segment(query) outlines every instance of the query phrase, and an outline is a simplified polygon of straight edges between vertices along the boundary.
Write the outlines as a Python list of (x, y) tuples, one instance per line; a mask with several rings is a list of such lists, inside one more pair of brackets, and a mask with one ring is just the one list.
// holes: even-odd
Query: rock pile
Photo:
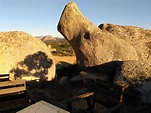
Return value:
[[(60, 20), (58, 24), (58, 30), (69, 42), (73, 48), (75, 52), (78, 64), (83, 67), (88, 67), (101, 66), (107, 63), (119, 61), (123, 62), (127, 62), (126, 65), (130, 62), (128, 61), (133, 61), (137, 60), (140, 62), (150, 62), (151, 60), (150, 56), (151, 52), (151, 31), (141, 28), (129, 26), (122, 26), (110, 24), (103, 24), (99, 25), (99, 27), (96, 26), (85, 17), (82, 14), (78, 8), (78, 6), (73, 2), (69, 2), (65, 7), (65, 8), (62, 13)], [(147, 77), (150, 77), (151, 75), (148, 73)], [(113, 67), (115, 67), (115, 64), (113, 64)], [(117, 65), (120, 66), (122, 65)]]
[(85, 17), (82, 14), (78, 8), (78, 6), (73, 2), (69, 2), (71, 3), (67, 4), (61, 16), (60, 20), (58, 24), (58, 29), (61, 34), (67, 39), (73, 48), (75, 52), (78, 64), (85, 67), (89, 67), (99, 65), (107, 62), (114, 61), (136, 60), (141, 59), (149, 59), (150, 51), (150, 43), (151, 31), (135, 27), (128, 27), (104, 24), (100, 26), (101, 30), (91, 22)]
[[(124, 109), (130, 107), (130, 113), (136, 112), (141, 113), (140, 109), (148, 108), (148, 103), (151, 103), (143, 100), (150, 100), (151, 96), (151, 86), (151, 82), (150, 81), (151, 75), (151, 30), (130, 26), (122, 26), (111, 24), (102, 24), (97, 27), (85, 17), (83, 15), (80, 11), (78, 7), (75, 2), (69, 2), (65, 7), (62, 13), (60, 20), (58, 24), (58, 30), (68, 41), (74, 49), (77, 60), (77, 64), (83, 68), (87, 69), (91, 69), (105, 75), (109, 75), (110, 82), (114, 82), (120, 85), (123, 85), (128, 88), (125, 92), (126, 96), (128, 97), (130, 101), (128, 103), (125, 101), (124, 105), (128, 105), (120, 112), (125, 113)], [(134, 90), (138, 93), (133, 93), (139, 97), (135, 100), (131, 94), (131, 90)], [(136, 110), (132, 111), (132, 104), (136, 103)], [(149, 95), (147, 99), (144, 99), (145, 95)], [(131, 101), (134, 99), (135, 103), (131, 103)], [(145, 113), (151, 112), (143, 110)], [(137, 106), (141, 107), (139, 110)], [(142, 107), (143, 104), (146, 107)]]

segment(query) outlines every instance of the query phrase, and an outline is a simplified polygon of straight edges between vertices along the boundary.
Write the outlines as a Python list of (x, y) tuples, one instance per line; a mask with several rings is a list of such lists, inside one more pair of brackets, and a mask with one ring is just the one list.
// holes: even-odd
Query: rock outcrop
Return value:
[(101, 73), (105, 76), (109, 75), (109, 81), (126, 87), (123, 100), (123, 107), (120, 113), (149, 113), (151, 112), (150, 108), (151, 98), (151, 79), (150, 81), (151, 75), (151, 30), (130, 26), (122, 26), (110, 24), (102, 24), (98, 27), (96, 26), (86, 18), (82, 14), (78, 8), (78, 6), (73, 2), (69, 2), (65, 7), (62, 13), (60, 20), (58, 24), (58, 30), (69, 42), (74, 49), (78, 64), (85, 69), (96, 72)]
[(117, 73), (115, 75), (114, 82), (117, 84), (127, 86), (140, 84), (144, 82), (146, 80), (150, 78), (151, 78), (151, 63), (147, 61), (138, 60), (136, 61), (124, 61), (121, 65), (117, 70)]
[(110, 61), (123, 60), (136, 60), (138, 59), (138, 55), (134, 47), (129, 43), (122, 39), (120, 39), (112, 34), (108, 32), (104, 32), (104, 31), (100, 29), (83, 16), (82, 14), (75, 3), (73, 2), (69, 2), (71, 3), (67, 4), (61, 16), (60, 20), (58, 24), (58, 29), (61, 34), (67, 39), (72, 46), (75, 52), (77, 59), (78, 65), (79, 63), (82, 67), (83, 66), (87, 67), (99, 65)]
[(124, 86), (126, 88), (123, 99), (123, 105), (120, 113), (130, 113), (150, 113), (151, 111), (149, 105), (151, 102), (151, 63), (147, 61), (139, 60), (135, 61), (124, 61), (118, 69), (114, 79), (114, 83)]
[(126, 89), (125, 90), (123, 97), (123, 100), (121, 108), (119, 113), (151, 113), (151, 106), (150, 108), (151, 102), (151, 80), (147, 80), (145, 84), (145, 81), (144, 83), (140, 85), (136, 85), (136, 86), (134, 85), (130, 86)]
[(1, 32), (0, 35), (0, 74), (9, 73), (11, 77), (10, 79), (17, 79), (21, 78), (21, 79), (25, 78), (32, 79), (33, 77), (37, 77), (43, 80), (52, 80), (55, 76), (55, 63), (51, 54), (47, 46), (40, 40), (35, 38), (28, 34), (27, 33), (14, 31), (15, 32)]
[[(60, 20), (58, 24), (58, 30), (69, 42), (73, 48), (75, 52), (78, 64), (85, 67), (89, 67), (99, 65), (107, 62), (114, 61), (136, 60), (140, 59), (149, 59), (150, 51), (150, 37), (151, 31), (139, 28), (135, 28), (132, 31), (133, 27), (132, 27), (116, 26), (121, 29), (119, 29), (112, 32), (112, 28), (111, 30), (109, 26), (108, 27), (104, 27), (104, 25), (100, 25), (101, 30), (86, 18), (84, 17), (78, 8), (78, 7), (74, 2), (70, 2), (70, 3), (66, 5), (62, 14)], [(109, 31), (107, 31), (103, 29), (107, 29)]]
[(123, 26), (111, 24), (100, 24), (99, 27), (101, 30), (105, 32), (106, 31), (112, 34), (116, 37), (120, 39), (122, 39), (126, 42), (133, 46), (134, 47), (136, 51), (138, 56), (138, 60), (149, 60), (151, 63), (151, 30), (149, 30), (137, 27), (131, 26)]

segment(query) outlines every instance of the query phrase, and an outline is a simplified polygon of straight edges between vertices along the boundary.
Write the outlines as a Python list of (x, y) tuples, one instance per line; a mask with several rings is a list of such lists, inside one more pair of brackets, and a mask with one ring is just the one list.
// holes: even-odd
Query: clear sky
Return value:
[[(0, 32), (3, 31), (23, 31), (28, 33), (34, 36), (47, 35), (57, 36), (62, 37), (62, 36), (57, 30), (57, 25), (60, 18), (62, 12), (66, 4), (71, 1), (71, 0), (0, 0)], [(151, 30), (151, 0), (72, 0), (76, 2), (79, 8), (85, 17), (86, 17), (97, 26), (102, 23), (108, 23), (121, 25), (125, 25), (136, 26), (144, 28), (149, 29)]]

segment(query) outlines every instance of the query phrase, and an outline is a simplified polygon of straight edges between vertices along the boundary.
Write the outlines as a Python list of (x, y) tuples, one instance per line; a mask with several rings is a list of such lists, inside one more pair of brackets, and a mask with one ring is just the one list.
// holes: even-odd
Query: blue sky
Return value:
[[(3, 31), (23, 31), (35, 36), (43, 35), (62, 36), (57, 30), (57, 25), (60, 18), (62, 12), (66, 4), (71, 1), (71, 0), (0, 0), (0, 32)], [(84, 15), (86, 17), (97, 26), (102, 23), (108, 23), (121, 25), (125, 25), (136, 26), (144, 28), (149, 29), (151, 30), (151, 0), (72, 0), (76, 2), (79, 8)]]

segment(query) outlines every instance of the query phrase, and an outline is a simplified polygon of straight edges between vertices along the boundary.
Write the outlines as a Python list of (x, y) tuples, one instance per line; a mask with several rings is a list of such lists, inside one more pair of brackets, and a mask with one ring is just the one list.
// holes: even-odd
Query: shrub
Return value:
[(51, 45), (51, 47), (56, 49), (56, 52), (51, 53), (54, 55), (65, 56), (73, 56), (74, 54), (74, 52), (70, 44), (64, 39), (63, 39), (59, 41), (55, 41), (47, 40), (49, 41), (44, 41), (46, 45)]

